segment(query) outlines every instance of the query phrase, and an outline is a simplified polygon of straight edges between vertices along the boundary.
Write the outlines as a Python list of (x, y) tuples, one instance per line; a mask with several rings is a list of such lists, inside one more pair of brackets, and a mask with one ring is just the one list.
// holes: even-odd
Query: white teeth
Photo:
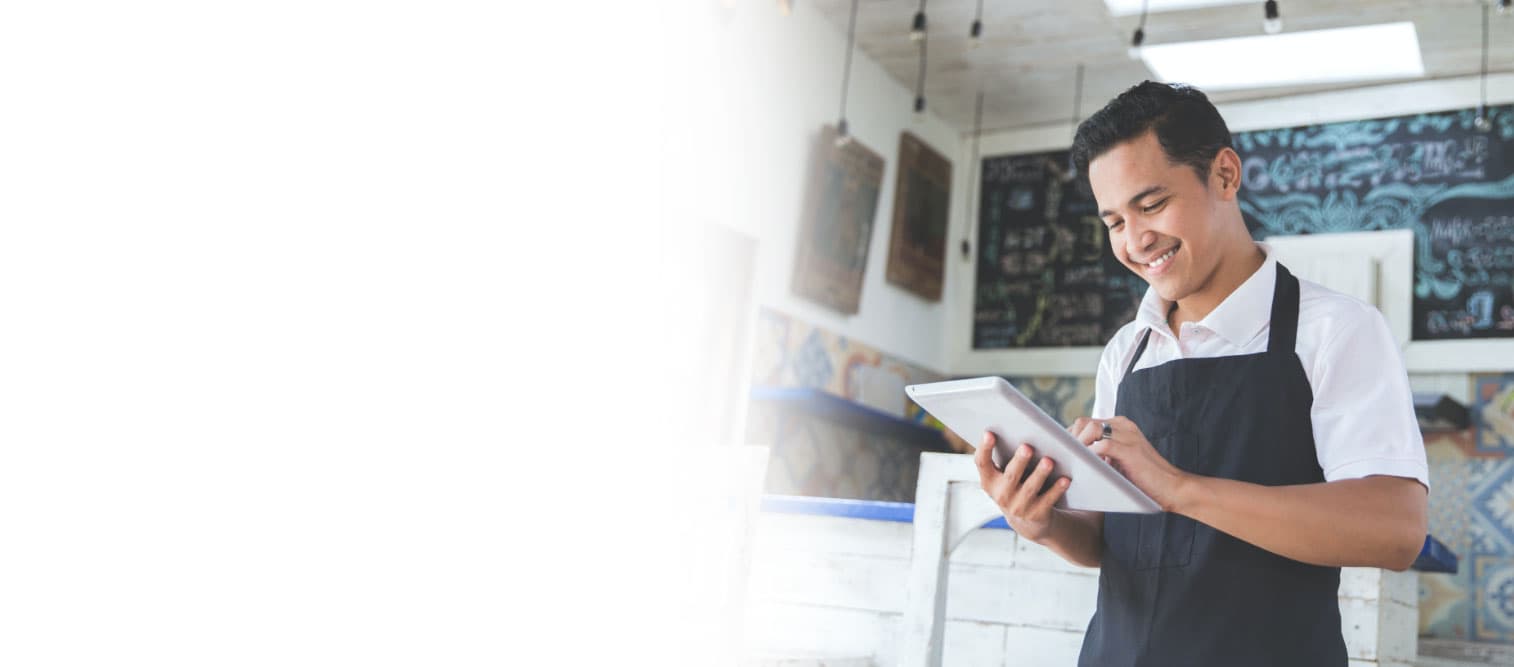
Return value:
[(1156, 268), (1161, 266), (1175, 254), (1177, 248), (1176, 246), (1166, 253), (1147, 265), (1151, 268)]

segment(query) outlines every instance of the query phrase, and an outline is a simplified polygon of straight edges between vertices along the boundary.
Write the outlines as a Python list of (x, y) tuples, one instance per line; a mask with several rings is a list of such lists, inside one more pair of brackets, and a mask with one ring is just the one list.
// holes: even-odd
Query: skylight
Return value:
[(1207, 91), (1307, 84), (1378, 80), (1424, 76), (1424, 69), (1415, 28), (1412, 21), (1368, 26), (1145, 46), (1140, 55), (1157, 78), (1170, 83), (1186, 83)]
[[(1163, 12), (1195, 9), (1214, 6), (1240, 4), (1252, 4), (1261, 5), (1260, 0), (1148, 0), (1148, 14), (1154, 14)], [(1142, 0), (1104, 0), (1112, 16), (1140, 15), (1142, 7)]]

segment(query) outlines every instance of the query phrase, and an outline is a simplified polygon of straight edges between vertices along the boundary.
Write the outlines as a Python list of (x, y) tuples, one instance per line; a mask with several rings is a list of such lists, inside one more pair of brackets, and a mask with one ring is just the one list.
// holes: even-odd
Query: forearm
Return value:
[(1403, 570), (1411, 566), (1420, 549), (1426, 533), (1426, 499), (1423, 487), (1413, 480), (1391, 477), (1374, 477), (1317, 484), (1271, 487), (1211, 477), (1191, 476), (1184, 483), (1170, 511), (1191, 518), (1268, 551), (1305, 563), (1335, 567), (1358, 566)]
[(1100, 566), (1102, 553), (1102, 533), (1103, 515), (1099, 512), (1055, 509), (1046, 535), (1038, 543), (1048, 548), (1064, 559), (1076, 565), (1093, 568)]

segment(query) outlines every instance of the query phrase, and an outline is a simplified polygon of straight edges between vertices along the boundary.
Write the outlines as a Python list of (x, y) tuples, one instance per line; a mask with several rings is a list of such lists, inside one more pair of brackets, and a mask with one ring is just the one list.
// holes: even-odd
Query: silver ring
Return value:
[(1102, 440), (1104, 439), (1108, 439), (1112, 437), (1112, 428), (1108, 422), (1102, 422), (1102, 431), (1100, 436), (1098, 439)]

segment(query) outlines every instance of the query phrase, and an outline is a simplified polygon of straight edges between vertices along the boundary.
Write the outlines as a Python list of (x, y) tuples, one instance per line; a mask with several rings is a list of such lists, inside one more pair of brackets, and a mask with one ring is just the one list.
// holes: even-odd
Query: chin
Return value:
[(1175, 281), (1171, 280), (1166, 280), (1159, 283), (1149, 283), (1163, 300), (1170, 302), (1175, 302), (1189, 295), (1190, 291)]

